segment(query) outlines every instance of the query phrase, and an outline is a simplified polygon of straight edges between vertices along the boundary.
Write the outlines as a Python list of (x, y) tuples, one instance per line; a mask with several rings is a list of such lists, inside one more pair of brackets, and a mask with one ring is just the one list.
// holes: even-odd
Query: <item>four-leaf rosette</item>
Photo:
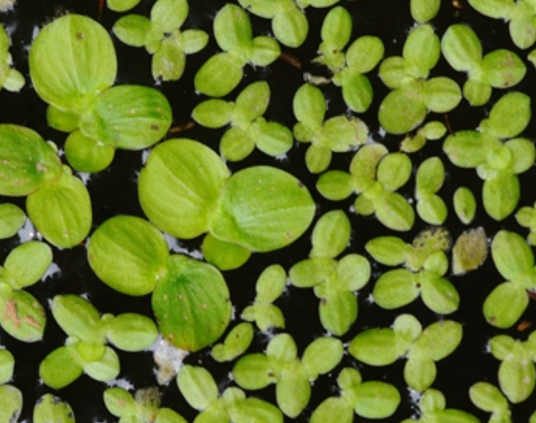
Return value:
[(293, 101), (293, 110), (298, 123), (294, 124), (293, 132), (297, 141), (311, 144), (307, 150), (305, 157), (307, 167), (311, 173), (322, 173), (330, 166), (333, 152), (341, 153), (354, 150), (367, 141), (369, 133), (368, 128), (364, 122), (354, 117), (350, 118), (344, 115), (329, 118), (325, 120), (327, 104), (322, 91), (310, 84), (304, 84), (295, 93)]
[(319, 308), (320, 321), (325, 329), (337, 336), (343, 336), (356, 321), (358, 313), (358, 304), (355, 292), (362, 288), (369, 281), (371, 274), (371, 268), (367, 259), (359, 254), (351, 253), (346, 255), (339, 260), (335, 260), (346, 248), (350, 240), (351, 228), (349, 219), (342, 210), (334, 210), (323, 215), (317, 223), (313, 231), (312, 240), (313, 247), (308, 259), (298, 262), (290, 269), (289, 274), (290, 284), (300, 288), (314, 288), (315, 295), (320, 299)]
[(70, 14), (57, 19), (42, 29), (31, 46), (29, 60), (31, 80), (37, 93), (48, 104), (47, 119), (50, 126), (59, 131), (70, 133), (65, 145), (65, 152), (68, 162), (79, 172), (98, 172), (108, 167), (114, 158), (115, 149), (140, 150), (155, 144), (167, 133), (172, 121), (172, 110), (164, 94), (152, 88), (134, 85), (113, 86), (117, 72), (117, 59), (111, 38), (104, 28), (94, 20), (80, 15)]
[(365, 216), (375, 214), (379, 221), (388, 228), (398, 231), (408, 231), (412, 228), (415, 218), (415, 212), (407, 200), (396, 191), (408, 182), (412, 172), (412, 166), (411, 161), (405, 153), (389, 153), (386, 147), (379, 143), (370, 143), (360, 148), (352, 160), (349, 173), (338, 170), (331, 170), (321, 175), (317, 183), (317, 188), (321, 195), (329, 200), (338, 201), (345, 199), (353, 193), (359, 194), (354, 204), (355, 212)]
[(283, 333), (275, 336), (269, 343), (265, 353), (256, 353), (247, 355), (238, 360), (233, 369), (233, 378), (241, 388), (249, 390), (260, 390), (271, 384), (276, 384), (276, 397), (278, 406), (287, 417), (294, 418), (301, 414), (309, 402), (311, 395), (311, 385), (320, 375), (328, 373), (339, 364), (343, 356), (344, 348), (341, 340), (331, 337), (320, 337), (310, 343), (303, 353), (301, 361), (297, 356), (298, 352), (296, 344), (291, 335)]
[(55, 296), (51, 304), (52, 313), (57, 323), (68, 336), (65, 345), (54, 350), (45, 357), (39, 366), (39, 375), (45, 384), (55, 389), (60, 389), (72, 383), (84, 373), (98, 381), (109, 381), (117, 377), (120, 371), (120, 364), (118, 355), (113, 349), (107, 346), (108, 341), (120, 350), (132, 352), (141, 351), (151, 346), (156, 340), (158, 336), (158, 329), (152, 320), (145, 316), (134, 313), (126, 313), (115, 316), (111, 314), (100, 315), (96, 308), (83, 298), (79, 296), (69, 294)]
[(407, 360), (404, 370), (404, 378), (409, 387), (417, 391), (422, 392), (429, 388), (434, 382), (437, 372), (435, 362), (444, 359), (453, 352), (462, 340), (462, 325), (450, 320), (443, 320), (432, 324), (423, 330), (418, 320), (413, 315), (403, 314), (396, 318), (392, 328), (379, 329), (375, 328), (366, 330), (358, 334), (351, 342), (349, 348), (350, 354), (358, 360), (371, 366), (384, 366), (392, 364), (399, 358), (405, 356)]
[(352, 32), (352, 19), (350, 13), (344, 8), (340, 6), (331, 9), (324, 20), (321, 31), (322, 41), (319, 47), (320, 56), (312, 61), (327, 66), (333, 74), (332, 82), (337, 86), (341, 87), (344, 101), (351, 110), (357, 112), (365, 112), (371, 105), (373, 98), (373, 91), (371, 83), (365, 74), (370, 72), (375, 68), (382, 58), (384, 53), (384, 45), (378, 37), (372, 36), (363, 36), (354, 41), (348, 48), (345, 54), (343, 50), (350, 39)]
[(186, 63), (186, 55), (195, 53), (203, 49), (208, 42), (209, 38), (208, 34), (200, 30), (188, 30), (182, 31), (181, 28), (188, 16), (189, 9), (187, 0), (158, 0), (152, 7), (150, 19), (144, 16), (134, 14), (121, 17), (114, 25), (113, 30), (117, 37), (126, 44), (133, 47), (145, 47), (148, 52), (152, 54), (152, 73), (154, 78), (166, 81), (174, 81), (180, 79), (184, 71)]
[(198, 104), (192, 112), (192, 116), (197, 123), (208, 128), (218, 128), (228, 125), (232, 126), (225, 133), (220, 142), (220, 151), (222, 156), (229, 161), (241, 161), (251, 154), (256, 147), (265, 154), (274, 157), (284, 154), (290, 150), (293, 144), (292, 132), (286, 127), (276, 122), (268, 121), (261, 116), (267, 111), (270, 99), (270, 87), (266, 81), (259, 81), (249, 85), (238, 95), (235, 102), (228, 102), (218, 99), (211, 99)]
[(413, 130), (423, 122), (429, 110), (436, 113), (445, 113), (455, 108), (461, 100), (461, 92), (459, 86), (452, 80), (446, 77), (436, 77), (428, 79), (429, 74), (438, 62), (441, 53), (440, 42), (431, 25), (425, 24), (414, 27), (408, 37), (404, 45), (402, 57), (398, 56), (389, 57), (380, 64), (380, 76), (385, 84), (393, 90), (383, 99), (378, 112), (379, 122), (386, 132), (394, 134), (402, 134)]

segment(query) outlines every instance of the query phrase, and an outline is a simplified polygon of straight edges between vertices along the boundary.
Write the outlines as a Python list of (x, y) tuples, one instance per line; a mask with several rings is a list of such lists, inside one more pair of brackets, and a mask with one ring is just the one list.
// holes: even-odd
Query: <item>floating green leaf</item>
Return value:
[(2, 385), (0, 388), (0, 421), (7, 422), (18, 421), (21, 411), (22, 411), (23, 399), (21, 391), (15, 387), (10, 385)]
[(117, 66), (117, 61), (112, 41), (105, 29), (97, 22), (87, 17), (74, 14), (68, 14), (55, 20), (42, 29), (32, 44), (29, 57), (30, 73), (33, 85), (39, 96), (48, 103), (61, 110), (79, 113), (83, 112), (99, 93), (110, 87), (116, 78)]
[(418, 420), (412, 419), (407, 419), (402, 422), (404, 423), (419, 422), (424, 423), (435, 419), (439, 421), (462, 423), (478, 423), (481, 421), (473, 415), (461, 410), (456, 409), (446, 408), (446, 400), (444, 396), (441, 392), (434, 389), (428, 389), (422, 395), (419, 402), (419, 406), (421, 413)]
[(112, 10), (116, 12), (124, 12), (129, 10), (135, 7), (140, 1), (141, 0), (107, 0), (107, 5), (110, 10)]
[(475, 197), (470, 189), (466, 187), (459, 187), (455, 192), (453, 198), (454, 208), (457, 215), (461, 222), (467, 225), (471, 223), (474, 218), (476, 211), (477, 206)]
[(420, 23), (423, 23), (429, 21), (434, 18), (437, 14), (440, 8), (441, 2), (440, 0), (411, 0), (410, 5), (411, 14), (414, 20)]
[(217, 269), (210, 265), (180, 255), (172, 255), (168, 260), (168, 273), (157, 285), (152, 296), (152, 305), (161, 333), (169, 343), (183, 350), (190, 351), (197, 351), (216, 341), (224, 332), (231, 318), (231, 305), (228, 289), (224, 279)]
[(413, 153), (422, 149), (429, 140), (437, 140), (442, 138), (445, 134), (447, 130), (446, 126), (442, 123), (438, 121), (433, 121), (427, 123), (422, 127), (417, 130), (417, 132), (412, 135), (407, 135), (401, 143), (400, 146), (401, 151), (408, 153)]
[(247, 350), (253, 339), (253, 333), (254, 335), (253, 326), (249, 323), (241, 323), (233, 328), (226, 338), (223, 344), (218, 344), (213, 347), (211, 353), (214, 359), (219, 362), (230, 361), (241, 355)]
[(497, 388), (489, 383), (485, 382), (479, 382), (471, 386), (469, 393), (472, 402), (479, 408), (484, 411), (493, 413), (489, 421), (492, 423), (496, 421), (498, 422), (511, 423), (511, 413), (509, 409), (509, 405), (507, 400)]
[(439, 225), (443, 224), (447, 217), (448, 212), (445, 202), (436, 194), (441, 188), (445, 178), (445, 170), (442, 162), (439, 157), (431, 157), (422, 162), (417, 171), (416, 178), (416, 183), (415, 196), (417, 200), (417, 211), (422, 220), (430, 224)]
[[(0, 88), (4, 88), (9, 91), (20, 91), (25, 83), (24, 76), (18, 71), (12, 67), (12, 58), (9, 52), (10, 40), (3, 26), (0, 24)], [(8, 1), (8, 4), (0, 4), (0, 10), (5, 11), (10, 5)]]
[(15, 359), (11, 353), (7, 349), (0, 348), (0, 385), (4, 384), (10, 381), (12, 377), (15, 363)]
[(37, 400), (33, 414), (33, 422), (38, 423), (56, 422), (59, 423), (74, 423), (75, 421), (73, 410), (68, 403), (53, 395), (49, 394), (45, 394)]
[(0, 239), (4, 239), (12, 237), (21, 229), (24, 224), (26, 220), (26, 216), (23, 210), (14, 204), (8, 203), (0, 204)]

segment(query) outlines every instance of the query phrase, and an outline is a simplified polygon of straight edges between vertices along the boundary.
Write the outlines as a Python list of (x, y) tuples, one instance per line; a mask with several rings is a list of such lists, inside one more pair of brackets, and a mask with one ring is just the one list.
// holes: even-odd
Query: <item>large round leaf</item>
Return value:
[(82, 242), (90, 231), (92, 220), (91, 200), (87, 189), (81, 180), (73, 176), (68, 168), (64, 166), (64, 171), (60, 179), (43, 187), (29, 196), (26, 203), (28, 215), (35, 226), (49, 242), (61, 248), (71, 248)]
[(264, 166), (249, 167), (236, 173), (227, 181), (222, 190), (215, 210), (210, 221), (210, 232), (218, 238), (241, 245), (253, 251), (258, 251), (262, 252), (275, 250), (290, 244), (302, 235), (310, 225), (315, 211), (315, 204), (307, 189), (299, 180), (287, 173), (276, 168)]
[(168, 262), (169, 274), (157, 286), (152, 297), (152, 305), (161, 333), (170, 344), (187, 351), (197, 351), (209, 345), (218, 339), (224, 332), (230, 320), (232, 308), (226, 283), (219, 271), (212, 266), (183, 256), (173, 255)]
[(172, 113), (171, 108), (165, 96), (155, 89), (147, 87), (126, 85), (111, 88), (102, 93), (92, 105), (82, 116), (80, 122), (80, 130), (86, 136), (113, 147), (134, 150), (144, 149), (158, 142), (167, 132), (171, 125), (172, 119)]
[(42, 139), (40, 135), (32, 130), (21, 126), (2, 124), (0, 128), (0, 195), (15, 196), (25, 196), (35, 191), (47, 182), (58, 178), (61, 174), (61, 163), (54, 149)]
[(207, 147), (195, 141), (184, 139), (167, 141), (159, 145), (150, 154), (145, 167), (141, 172), (138, 186), (140, 203), (145, 213), (154, 224), (161, 229), (179, 238), (193, 238), (202, 234), (208, 230), (211, 210), (214, 208), (222, 186), (229, 175), (229, 171), (217, 154)]
[(42, 30), (32, 44), (29, 57), (30, 73), (34, 87), (41, 98), (59, 109), (80, 112), (101, 92), (113, 84), (116, 76), (117, 68), (117, 61), (112, 41), (106, 30), (98, 23), (90, 18), (74, 14), (68, 14), (53, 21)]
[(117, 216), (106, 221), (97, 229), (90, 239), (88, 247), (88, 258), (90, 266), (100, 279), (115, 290), (131, 295), (144, 295), (153, 291), (156, 284), (166, 273), (167, 260), (169, 256), (167, 244), (162, 234), (153, 226), (143, 219), (130, 216)]

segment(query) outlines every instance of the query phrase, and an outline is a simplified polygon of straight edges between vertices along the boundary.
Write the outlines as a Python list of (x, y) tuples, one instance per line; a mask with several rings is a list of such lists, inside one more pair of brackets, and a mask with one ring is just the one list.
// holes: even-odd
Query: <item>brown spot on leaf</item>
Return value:
[(15, 301), (11, 300), (9, 300), (6, 304), (4, 312), (4, 317), (12, 321), (16, 329), (20, 326), (21, 321), (18, 315), (17, 305)]

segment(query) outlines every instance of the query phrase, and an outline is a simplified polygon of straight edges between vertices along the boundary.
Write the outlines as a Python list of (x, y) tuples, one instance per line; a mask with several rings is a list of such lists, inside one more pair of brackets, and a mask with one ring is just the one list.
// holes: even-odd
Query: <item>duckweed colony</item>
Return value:
[(531, 111), (536, 75), (536, 2), (531, 0), (413, 0), (395, 2), (332, 0), (242, 0), (236, 1), (139, 0), (14, 2), (1, 0), (0, 61), (0, 259), (0, 423), (35, 422), (243, 423), (384, 421), (410, 423), (536, 422), (536, 270), (532, 245), (536, 245), (534, 120)]

